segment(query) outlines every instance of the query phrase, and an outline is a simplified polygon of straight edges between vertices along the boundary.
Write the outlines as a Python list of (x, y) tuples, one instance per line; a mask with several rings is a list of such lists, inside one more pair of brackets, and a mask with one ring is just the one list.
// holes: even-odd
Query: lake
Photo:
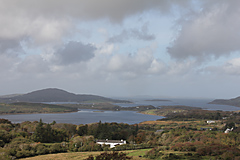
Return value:
[(58, 123), (69, 123), (78, 125), (79, 124), (85, 124), (97, 122), (101, 121), (102, 122), (114, 122), (121, 123), (136, 124), (145, 121), (155, 120), (163, 118), (164, 117), (158, 116), (141, 114), (133, 111), (106, 111), (102, 112), (94, 110), (89, 110), (85, 109), (80, 111), (71, 113), (66, 113), (46, 114), (25, 114), (5, 115), (0, 115), (0, 119), (1, 118), (7, 119), (14, 123), (19, 123), (25, 121), (39, 121), (41, 118), (43, 122), (48, 123), (55, 121)]

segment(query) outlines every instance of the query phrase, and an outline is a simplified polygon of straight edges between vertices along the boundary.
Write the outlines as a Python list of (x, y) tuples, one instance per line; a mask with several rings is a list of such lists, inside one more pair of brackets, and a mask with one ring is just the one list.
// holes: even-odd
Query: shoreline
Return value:
[(68, 112), (36, 112), (22, 113), (0, 113), (0, 117), (2, 115), (13, 115), (26, 114), (51, 114), (64, 113), (74, 113), (79, 111), (70, 111)]

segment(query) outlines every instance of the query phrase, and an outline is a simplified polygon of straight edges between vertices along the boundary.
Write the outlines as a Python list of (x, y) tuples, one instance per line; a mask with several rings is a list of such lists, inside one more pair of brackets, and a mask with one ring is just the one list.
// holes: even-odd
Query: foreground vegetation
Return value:
[[(157, 121), (143, 122), (139, 124), (131, 125), (120, 123), (101, 123), (101, 121), (97, 123), (82, 125), (64, 124), (53, 122), (50, 124), (43, 123), (42, 120), (33, 122), (23, 122), (18, 124), (14, 124), (9, 121), (4, 119), (0, 119), (0, 159), (6, 159), (23, 158), (37, 156), (32, 159), (38, 158), (38, 156), (47, 154), (46, 157), (55, 155), (58, 158), (58, 154), (69, 159), (80, 156), (85, 159), (89, 158), (93, 159), (100, 155), (106, 151), (105, 156), (111, 156), (112, 151), (127, 152), (126, 156), (135, 159), (240, 159), (240, 114), (236, 112), (211, 111), (195, 109), (189, 109), (178, 107), (169, 107), (169, 109), (163, 107), (166, 111), (156, 110), (152, 113), (165, 113), (166, 118)], [(109, 146), (102, 146), (96, 143), (97, 139), (127, 140), (127, 144), (123, 145), (119, 145), (114, 148), (109, 148)], [(223, 132), (228, 128), (233, 130), (228, 133)], [(141, 149), (148, 149), (143, 151), (137, 152)], [(211, 119), (211, 123), (206, 122)]]

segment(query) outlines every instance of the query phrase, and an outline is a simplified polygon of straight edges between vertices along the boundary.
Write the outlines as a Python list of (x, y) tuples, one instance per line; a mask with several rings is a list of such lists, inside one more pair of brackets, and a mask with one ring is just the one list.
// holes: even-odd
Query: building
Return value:
[(209, 124), (215, 123), (215, 121), (211, 120), (207, 121), (208, 125)]
[(224, 132), (224, 133), (228, 133), (232, 132), (234, 128), (229, 129), (228, 127)]
[(111, 140), (105, 139), (107, 140), (97, 140), (96, 143), (102, 145), (110, 145), (110, 148), (114, 148), (115, 146), (120, 145), (126, 144), (126, 141), (124, 140)]

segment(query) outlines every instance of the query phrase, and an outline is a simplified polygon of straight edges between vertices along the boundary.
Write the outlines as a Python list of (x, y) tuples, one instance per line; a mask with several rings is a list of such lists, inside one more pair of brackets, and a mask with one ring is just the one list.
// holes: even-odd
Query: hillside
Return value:
[(5, 104), (1, 103), (0, 106), (0, 114), (12, 114), (33, 113), (60, 113), (71, 112), (75, 112), (79, 109), (75, 108), (64, 106), (50, 104), (34, 103), (20, 102), (16, 102), (18, 103)]
[(235, 97), (237, 98), (229, 99), (217, 99), (209, 103), (210, 104), (215, 104), (224, 105), (228, 105), (240, 107), (240, 97)]
[(129, 101), (119, 100), (112, 99), (100, 96), (95, 95), (77, 94), (72, 93), (59, 89), (53, 88), (49, 88), (47, 89), (39, 90), (31, 92), (26, 94), (18, 95), (11, 97), (4, 98), (0, 98), (0, 102), (5, 103), (24, 102), (39, 102), (37, 103), (46, 102), (80, 102), (78, 103), (89, 102), (91, 103), (96, 102), (102, 102), (121, 103), (129, 103)]

